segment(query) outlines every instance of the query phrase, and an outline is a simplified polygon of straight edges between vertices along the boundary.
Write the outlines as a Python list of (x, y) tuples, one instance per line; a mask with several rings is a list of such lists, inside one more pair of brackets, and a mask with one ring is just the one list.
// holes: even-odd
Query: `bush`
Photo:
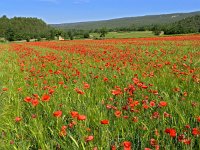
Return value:
[(26, 38), (27, 43), (28, 42), (30, 42), (30, 37), (28, 35)]
[(7, 41), (3, 38), (0, 38), (0, 43), (5, 43)]
[(159, 35), (163, 32), (159, 30), (155, 30), (154, 32), (153, 30), (154, 35)]
[(38, 36), (37, 41), (41, 41), (41, 37), (39, 37)]
[(85, 33), (84, 33), (83, 37), (85, 38), (89, 38), (90, 36), (88, 32), (87, 32)]

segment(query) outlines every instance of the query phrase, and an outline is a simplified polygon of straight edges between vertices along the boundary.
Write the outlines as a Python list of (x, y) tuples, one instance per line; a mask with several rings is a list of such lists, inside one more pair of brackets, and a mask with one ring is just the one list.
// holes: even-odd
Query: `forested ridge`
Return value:
[(169, 24), (170, 25), (166, 25), (162, 27), (164, 32), (166, 33), (164, 34), (180, 34), (195, 33), (200, 32), (200, 15), (195, 15), (197, 16), (189, 17), (188, 17), (177, 22)]
[(31, 39), (35, 39), (46, 38), (50, 37), (50, 32), (53, 28), (46, 24), (43, 20), (36, 18), (17, 17), (11, 18), (10, 19), (5, 16), (2, 16), (0, 19), (0, 37), (3, 37), (10, 41), (18, 40), (22, 40), (27, 39), (27, 40)]
[(91, 30), (100, 29), (104, 27), (105, 27), (108, 29), (116, 29), (114, 28), (120, 29), (127, 28), (142, 29), (141, 27), (155, 24), (160, 25), (169, 23), (173, 23), (181, 20), (185, 18), (190, 17), (197, 15), (200, 15), (200, 11), (194, 11), (196, 12), (184, 13), (178, 13), (166, 14), (154, 15), (150, 15), (134, 17), (127, 17), (114, 19), (98, 21), (81, 22), (73, 23), (56, 24), (52, 24), (51, 26), (64, 30), (74, 29), (85, 30)]

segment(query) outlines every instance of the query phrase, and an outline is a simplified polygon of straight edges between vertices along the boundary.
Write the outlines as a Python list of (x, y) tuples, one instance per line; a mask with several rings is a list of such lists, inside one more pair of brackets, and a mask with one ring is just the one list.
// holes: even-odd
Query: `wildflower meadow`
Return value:
[(52, 41), (0, 44), (0, 149), (4, 150), (100, 150), (200, 150), (200, 144), (200, 35), (187, 35), (183, 36), (159, 37), (143, 38), (94, 40)]

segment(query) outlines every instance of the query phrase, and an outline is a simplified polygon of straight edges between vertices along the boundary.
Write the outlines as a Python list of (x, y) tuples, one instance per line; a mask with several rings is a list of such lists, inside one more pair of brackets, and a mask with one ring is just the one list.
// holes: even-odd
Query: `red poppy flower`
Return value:
[(138, 78), (136, 77), (132, 79), (135, 84), (139, 83), (140, 82)]
[(21, 92), (22, 90), (22, 88), (18, 88), (18, 91)]
[(32, 114), (31, 118), (32, 117), (34, 119), (38, 116), (36, 114)]
[(176, 137), (176, 130), (172, 128), (169, 128), (165, 129), (166, 134), (167, 133), (172, 137)]
[(134, 122), (138, 122), (138, 117), (133, 117), (132, 120)]
[(39, 103), (40, 102), (36, 99), (33, 99), (31, 102), (34, 107), (38, 105)]
[(160, 114), (159, 116), (159, 112), (155, 112), (152, 114), (152, 118), (157, 119), (155, 118), (159, 118)]
[(155, 131), (156, 132), (154, 132), (156, 136), (159, 136), (159, 132), (156, 128)]
[(50, 96), (46, 94), (45, 93), (42, 97), (42, 101), (47, 102), (50, 100)]
[(83, 91), (77, 88), (73, 89), (79, 94), (83, 95), (84, 94), (85, 94)]
[(170, 128), (166, 128), (165, 131), (165, 133), (170, 133)]
[(79, 115), (77, 111), (71, 111), (70, 113), (72, 117), (73, 118), (79, 117), (77, 116)]
[(60, 135), (62, 137), (67, 135), (67, 132), (65, 130), (61, 130), (59, 133), (59, 137)]
[(94, 138), (95, 137), (91, 135), (85, 138), (86, 143), (87, 142), (92, 141)]
[(71, 121), (73, 122), (70, 122), (68, 126), (71, 128), (75, 127), (73, 126), (77, 124), (76, 123), (75, 121)]
[(104, 82), (107, 82), (108, 80), (109, 79), (105, 77), (103, 78)]
[(53, 113), (54, 118), (55, 117), (61, 117), (62, 115), (62, 111), (60, 110), (56, 111)]
[(64, 81), (59, 81), (58, 84), (63, 85), (64, 83)]
[(34, 94), (32, 95), (36, 98), (39, 98), (38, 94)]
[(150, 138), (150, 142), (151, 146), (155, 146), (154, 147), (157, 145), (157, 141), (156, 140), (152, 138), (151, 140)]
[(7, 88), (2, 88), (3, 91), (7, 91), (9, 89)]
[(121, 115), (121, 111), (117, 111), (119, 110), (115, 111), (115, 115), (116, 117), (120, 117)]
[(190, 129), (190, 125), (186, 125), (185, 128)]
[(84, 89), (86, 89), (90, 88), (90, 85), (88, 83), (84, 83)]
[(144, 109), (148, 109), (150, 107), (148, 105), (144, 104), (143, 107)]
[(14, 140), (11, 140), (10, 143), (11, 145), (15, 143)]
[(78, 115), (78, 120), (86, 120), (86, 116), (84, 115)]
[(170, 134), (171, 137), (176, 137), (176, 130), (175, 129), (171, 129), (169, 134)]
[(171, 115), (166, 112), (163, 113), (163, 114), (165, 118), (171, 117)]
[(31, 102), (32, 98), (31, 97), (27, 97), (23, 99), (25, 100), (23, 101), (27, 102)]
[(153, 107), (156, 105), (154, 101), (150, 101), (150, 106)]
[(200, 130), (197, 128), (193, 128), (192, 130), (192, 134), (195, 136), (199, 135), (200, 134)]
[(52, 94), (56, 91), (54, 89), (49, 89), (49, 94)]
[(164, 107), (167, 106), (167, 102), (163, 101), (160, 101), (159, 105), (160, 107)]
[(62, 127), (59, 134), (61, 136), (66, 136), (67, 135), (66, 128), (67, 130), (67, 126), (62, 126)]
[(15, 120), (15, 122), (19, 122), (23, 119), (20, 117), (16, 117)]
[(132, 102), (128, 105), (131, 107), (134, 107), (140, 104), (139, 101), (130, 101)]
[(184, 144), (189, 145), (191, 144), (191, 139), (184, 139), (183, 142)]
[(117, 150), (116, 146), (114, 145), (112, 145), (111, 148), (111, 150)]
[(109, 120), (101, 120), (101, 124), (109, 124)]
[(123, 142), (124, 150), (131, 150), (131, 142), (127, 141), (125, 141)]
[(130, 117), (128, 116), (123, 116), (124, 119), (128, 119)]
[(115, 89), (117, 90), (112, 90), (112, 94), (114, 95), (118, 95), (122, 94), (122, 93), (121, 89)]
[(93, 150), (98, 150), (98, 147), (94, 147)]
[(142, 86), (143, 89), (147, 89), (149, 87), (145, 85), (142, 85)]
[(198, 122), (200, 122), (200, 116), (198, 116), (197, 119)]

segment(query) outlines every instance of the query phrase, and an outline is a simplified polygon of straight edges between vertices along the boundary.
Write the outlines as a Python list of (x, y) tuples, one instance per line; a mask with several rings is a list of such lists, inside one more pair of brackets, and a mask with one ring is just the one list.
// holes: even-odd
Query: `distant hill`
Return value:
[(174, 23), (173, 23), (163, 26), (163, 30), (165, 33), (166, 34), (180, 34), (195, 33), (200, 32), (200, 15), (194, 15), (196, 16), (188, 17), (186, 18), (181, 20)]
[(98, 29), (104, 27), (109, 28), (107, 29), (125, 27), (133, 26), (133, 25), (137, 27), (150, 25), (155, 24), (159, 24), (172, 23), (183, 19), (189, 17), (197, 15), (200, 15), (200, 11), (195, 11), (197, 12), (185, 13), (175, 13), (171, 14), (153, 15), (144, 16), (134, 17), (128, 17), (115, 19), (99, 21), (81, 22), (73, 23), (55, 24), (51, 24), (51, 26), (61, 29), (67, 30), (68, 29), (78, 29), (85, 30)]

